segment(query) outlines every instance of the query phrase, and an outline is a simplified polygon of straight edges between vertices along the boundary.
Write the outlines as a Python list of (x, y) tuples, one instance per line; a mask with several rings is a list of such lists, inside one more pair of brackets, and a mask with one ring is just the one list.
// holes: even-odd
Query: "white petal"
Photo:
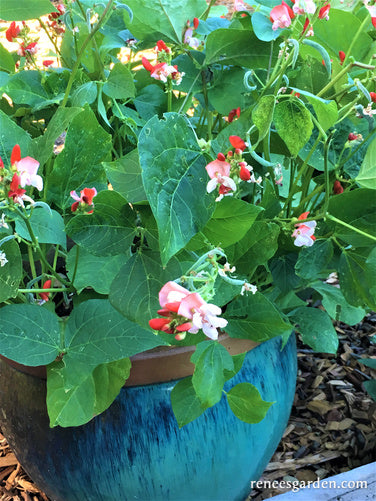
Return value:
[(217, 178), (212, 178), (207, 184), (207, 192), (210, 193), (216, 189), (218, 182)]

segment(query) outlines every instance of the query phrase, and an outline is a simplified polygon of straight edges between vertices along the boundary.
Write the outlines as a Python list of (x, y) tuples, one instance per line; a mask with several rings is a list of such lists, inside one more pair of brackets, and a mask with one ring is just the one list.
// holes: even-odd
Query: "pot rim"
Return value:
[[(129, 378), (126, 381), (124, 386), (128, 387), (172, 381), (192, 375), (194, 370), (194, 365), (190, 360), (191, 356), (196, 349), (196, 345), (190, 346), (161, 346), (135, 355), (130, 358), (132, 366)], [(231, 338), (225, 333), (219, 336), (218, 340), (228, 351), (231, 355), (235, 355), (250, 351), (260, 343), (247, 339)], [(46, 379), (46, 366), (37, 366), (33, 367), (20, 364), (1, 355), (0, 358), (10, 365), (21, 372), (42, 379)]]

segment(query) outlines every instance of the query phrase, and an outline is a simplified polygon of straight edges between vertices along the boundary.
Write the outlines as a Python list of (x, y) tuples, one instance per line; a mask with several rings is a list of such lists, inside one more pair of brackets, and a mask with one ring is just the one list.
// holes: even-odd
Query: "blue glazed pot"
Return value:
[(273, 339), (258, 346), (247, 354), (241, 371), (231, 381), (227, 389), (237, 383), (247, 381), (255, 385), (265, 400), (275, 401), (262, 422), (250, 425), (240, 421), (231, 413), (225, 398), (194, 421), (179, 430), (170, 407), (170, 393), (175, 383), (160, 383), (143, 386), (124, 388), (108, 410), (85, 425), (77, 428), (49, 428), (45, 405), (45, 381), (22, 373), (0, 360), (0, 425), (17, 457), (32, 479), (54, 501), (126, 501), (130, 500), (157, 501), (243, 501), (250, 492), (250, 481), (260, 477), (280, 441), (288, 420), (294, 396), (297, 370), (295, 337), (290, 335), (290, 339), (282, 352), (280, 338)]

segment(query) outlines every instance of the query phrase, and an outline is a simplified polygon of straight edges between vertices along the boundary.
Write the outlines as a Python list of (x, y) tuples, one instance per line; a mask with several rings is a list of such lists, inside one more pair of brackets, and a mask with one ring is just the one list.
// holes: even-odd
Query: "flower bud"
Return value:
[(225, 161), (226, 159), (226, 158), (223, 153), (218, 153), (217, 158), (219, 161)]

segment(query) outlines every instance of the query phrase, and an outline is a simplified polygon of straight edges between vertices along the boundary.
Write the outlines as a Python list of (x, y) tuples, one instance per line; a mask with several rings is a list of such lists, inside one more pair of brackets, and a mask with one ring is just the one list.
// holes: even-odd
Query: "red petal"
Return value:
[[(372, 102), (376, 103), (376, 93), (374, 92), (370, 92), (370, 95)], [(372, 18), (375, 19), (376, 22), (376, 18)]]
[(339, 51), (339, 56), (341, 63), (342, 65), (344, 61), (346, 56), (344, 52), (345, 51)]
[(165, 305), (165, 308), (171, 312), (177, 312), (180, 306), (181, 302), (182, 301), (179, 301), (177, 302), (166, 303)]
[(199, 24), (199, 20), (196, 16), (193, 20), (193, 25), (195, 30), (196, 30)]
[(165, 331), (164, 327), (167, 327), (168, 323), (169, 325), (170, 320), (165, 318), (155, 318), (150, 320), (149, 319), (149, 324), (152, 329), (157, 330), (161, 330)]
[(71, 207), (71, 211), (74, 212), (78, 209), (79, 203), (77, 200), (76, 202), (72, 203)]
[(308, 215), (309, 215), (310, 211), (309, 211), (302, 213), (298, 218), (298, 220), (303, 220), (307, 219)]
[(17, 162), (21, 160), (21, 152), (20, 147), (17, 143), (13, 148), (11, 155), (11, 165), (14, 165), (16, 161)]
[(239, 175), (242, 181), (248, 181), (249, 180), (251, 176), (250, 172), (246, 167), (242, 165), (240, 169), (240, 171)]
[(223, 153), (218, 153), (217, 158), (217, 160), (222, 161), (226, 161), (226, 158)]
[(176, 331), (180, 332), (184, 332), (190, 330), (192, 328), (192, 324), (190, 322), (186, 322), (176, 327)]
[(150, 63), (148, 59), (144, 57), (142, 57), (142, 63), (144, 67), (147, 71), (152, 72), (154, 70), (154, 66)]
[(336, 180), (334, 183), (333, 190), (336, 195), (343, 193), (344, 189), (341, 184), (340, 181)]
[(236, 148), (241, 149), (239, 150), (243, 151), (246, 149), (246, 145), (244, 141), (238, 136), (230, 136), (229, 139), (230, 142), (233, 147)]

